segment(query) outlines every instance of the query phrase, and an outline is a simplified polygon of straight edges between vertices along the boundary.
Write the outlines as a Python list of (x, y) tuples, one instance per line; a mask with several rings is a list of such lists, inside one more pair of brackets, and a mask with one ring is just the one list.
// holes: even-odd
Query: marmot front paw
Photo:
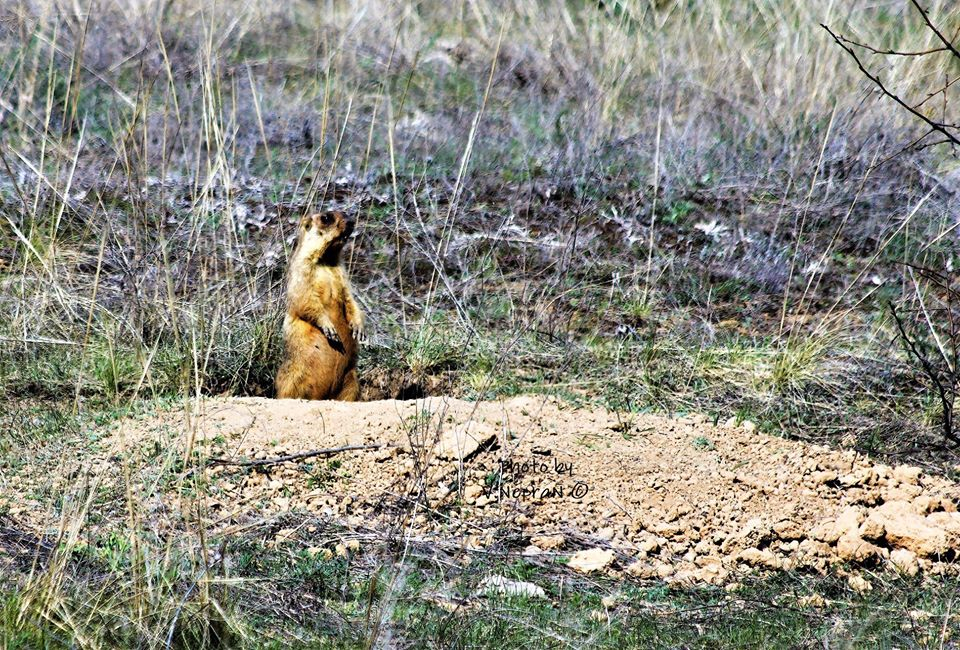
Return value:
[(362, 324), (351, 324), (350, 327), (351, 334), (356, 342), (359, 344), (366, 341), (366, 336), (365, 331)]
[(320, 328), (321, 331), (325, 336), (331, 344), (340, 345), (342, 346), (342, 342), (336, 330), (333, 326), (326, 326)]

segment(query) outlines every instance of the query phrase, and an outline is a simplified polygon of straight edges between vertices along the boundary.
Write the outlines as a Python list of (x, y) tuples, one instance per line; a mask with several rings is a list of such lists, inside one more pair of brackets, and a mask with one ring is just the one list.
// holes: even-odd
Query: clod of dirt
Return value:
[(903, 573), (909, 576), (915, 576), (919, 571), (919, 564), (916, 554), (909, 550), (905, 549), (896, 549), (890, 553), (890, 560), (894, 567)]
[(531, 537), (530, 541), (532, 545), (542, 550), (547, 551), (554, 550), (562, 548), (566, 540), (563, 535), (541, 535)]
[(482, 423), (478, 424), (474, 423), (472, 427), (468, 426), (460, 427), (442, 433), (439, 442), (435, 445), (434, 453), (437, 458), (461, 461), (470, 457), (479, 449), (490, 444), (496, 436), (496, 431)]
[(857, 575), (853, 575), (848, 578), (848, 583), (851, 588), (858, 593), (863, 594), (872, 590), (872, 586), (871, 583), (861, 576)]
[[(182, 447), (192, 424), (195, 448), (210, 456), (252, 459), (350, 445), (387, 444), (389, 449), (347, 451), (332, 458), (250, 468), (210, 468), (211, 533), (280, 512), (301, 511), (371, 528), (400, 525), (416, 534), (459, 539), (472, 549), (496, 543), (508, 529), (530, 540), (529, 552), (596, 546), (572, 555), (569, 566), (610, 570), (616, 553), (631, 575), (722, 584), (743, 571), (804, 567), (823, 572), (840, 563), (884, 567), (908, 573), (920, 571), (957, 572), (952, 560), (960, 546), (960, 487), (950, 480), (925, 475), (917, 468), (880, 465), (849, 450), (841, 452), (766, 435), (740, 426), (714, 426), (701, 417), (672, 418), (575, 408), (551, 398), (527, 396), (494, 402), (473, 403), (449, 398), (358, 403), (312, 402), (250, 398), (205, 400), (189, 425), (181, 413), (164, 413), (145, 421), (127, 422), (114, 439), (135, 454), (144, 449)], [(158, 511), (178, 507), (180, 501), (171, 495), (144, 496)], [(146, 478), (157, 469), (145, 454), (141, 470)]]
[(593, 548), (579, 551), (569, 558), (567, 566), (581, 573), (590, 573), (602, 570), (608, 567), (614, 561), (614, 553), (609, 550), (598, 548)]

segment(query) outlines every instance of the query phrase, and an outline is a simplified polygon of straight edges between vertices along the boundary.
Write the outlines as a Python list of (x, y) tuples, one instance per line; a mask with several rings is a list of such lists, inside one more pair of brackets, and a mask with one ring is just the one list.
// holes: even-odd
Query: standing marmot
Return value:
[(363, 316), (351, 295), (346, 275), (339, 263), (340, 253), (355, 224), (340, 212), (325, 212), (304, 217), (300, 225), (298, 241), (289, 265), (287, 291), (287, 311), (283, 326), (286, 356), (276, 378), (277, 398), (357, 400), (359, 393), (356, 366), (358, 342), (363, 326)]

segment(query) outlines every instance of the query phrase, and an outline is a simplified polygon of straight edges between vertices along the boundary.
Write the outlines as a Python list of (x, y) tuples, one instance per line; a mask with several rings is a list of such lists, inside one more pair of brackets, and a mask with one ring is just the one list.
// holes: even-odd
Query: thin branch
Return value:
[(931, 129), (941, 133), (954, 145), (960, 145), (960, 140), (947, 129), (952, 125), (943, 124), (932, 120), (908, 104), (897, 95), (889, 91), (879, 78), (868, 71), (854, 50), (843, 42), (844, 41), (824, 24), (820, 25), (831, 35), (837, 44), (849, 54), (857, 64), (862, 73), (876, 85), (882, 92), (916, 117), (929, 125)]
[(871, 165), (868, 169), (869, 172), (879, 168), (909, 151), (918, 152), (928, 148), (944, 144), (948, 144), (951, 142), (946, 139), (941, 139), (924, 143), (921, 142), (933, 134), (937, 132), (930, 128), (922, 135), (885, 158)]
[(956, 444), (960, 444), (960, 440), (953, 430), (954, 403), (956, 398), (955, 377), (949, 378), (953, 386), (949, 388), (945, 387), (940, 377), (941, 373), (929, 360), (908, 335), (904, 324), (893, 303), (888, 301), (888, 305), (895, 321), (901, 339), (904, 343), (908, 351), (921, 365), (924, 372), (933, 383), (939, 395), (943, 409), (942, 425), (944, 438)]
[(389, 446), (385, 444), (374, 444), (370, 445), (350, 445), (339, 447), (313, 450), (277, 457), (248, 461), (237, 461), (226, 458), (213, 458), (208, 461), (208, 465), (223, 465), (249, 467), (255, 467), (273, 465), (302, 460), (308, 458), (333, 455), (347, 451), (380, 449)]
[(960, 79), (960, 75), (948, 81), (942, 88), (935, 91), (928, 93), (927, 97), (914, 106), (918, 109), (922, 106), (928, 101), (933, 98), (939, 95), (943, 94), (945, 95), (946, 91), (956, 82)]
[(960, 59), (960, 51), (954, 46), (952, 42), (943, 35), (930, 20), (927, 11), (922, 8), (917, 0), (911, 0), (911, 2), (920, 13), (927, 25), (954, 56)]
[(869, 45), (848, 38), (841, 35), (839, 38), (846, 43), (862, 48), (876, 54), (887, 55), (892, 55), (908, 57), (919, 57), (940, 52), (950, 51), (946, 46), (945, 46), (922, 51), (908, 52), (894, 50), (890, 49), (886, 50), (881, 50)]

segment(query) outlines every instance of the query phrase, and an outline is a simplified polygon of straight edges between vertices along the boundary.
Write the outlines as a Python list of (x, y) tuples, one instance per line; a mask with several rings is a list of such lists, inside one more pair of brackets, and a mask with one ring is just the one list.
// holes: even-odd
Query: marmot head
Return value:
[(339, 255), (346, 241), (353, 232), (354, 221), (342, 212), (338, 211), (327, 211), (306, 216), (301, 219), (297, 248), (299, 256), (304, 256), (315, 260), (317, 264), (334, 265), (339, 264)]

